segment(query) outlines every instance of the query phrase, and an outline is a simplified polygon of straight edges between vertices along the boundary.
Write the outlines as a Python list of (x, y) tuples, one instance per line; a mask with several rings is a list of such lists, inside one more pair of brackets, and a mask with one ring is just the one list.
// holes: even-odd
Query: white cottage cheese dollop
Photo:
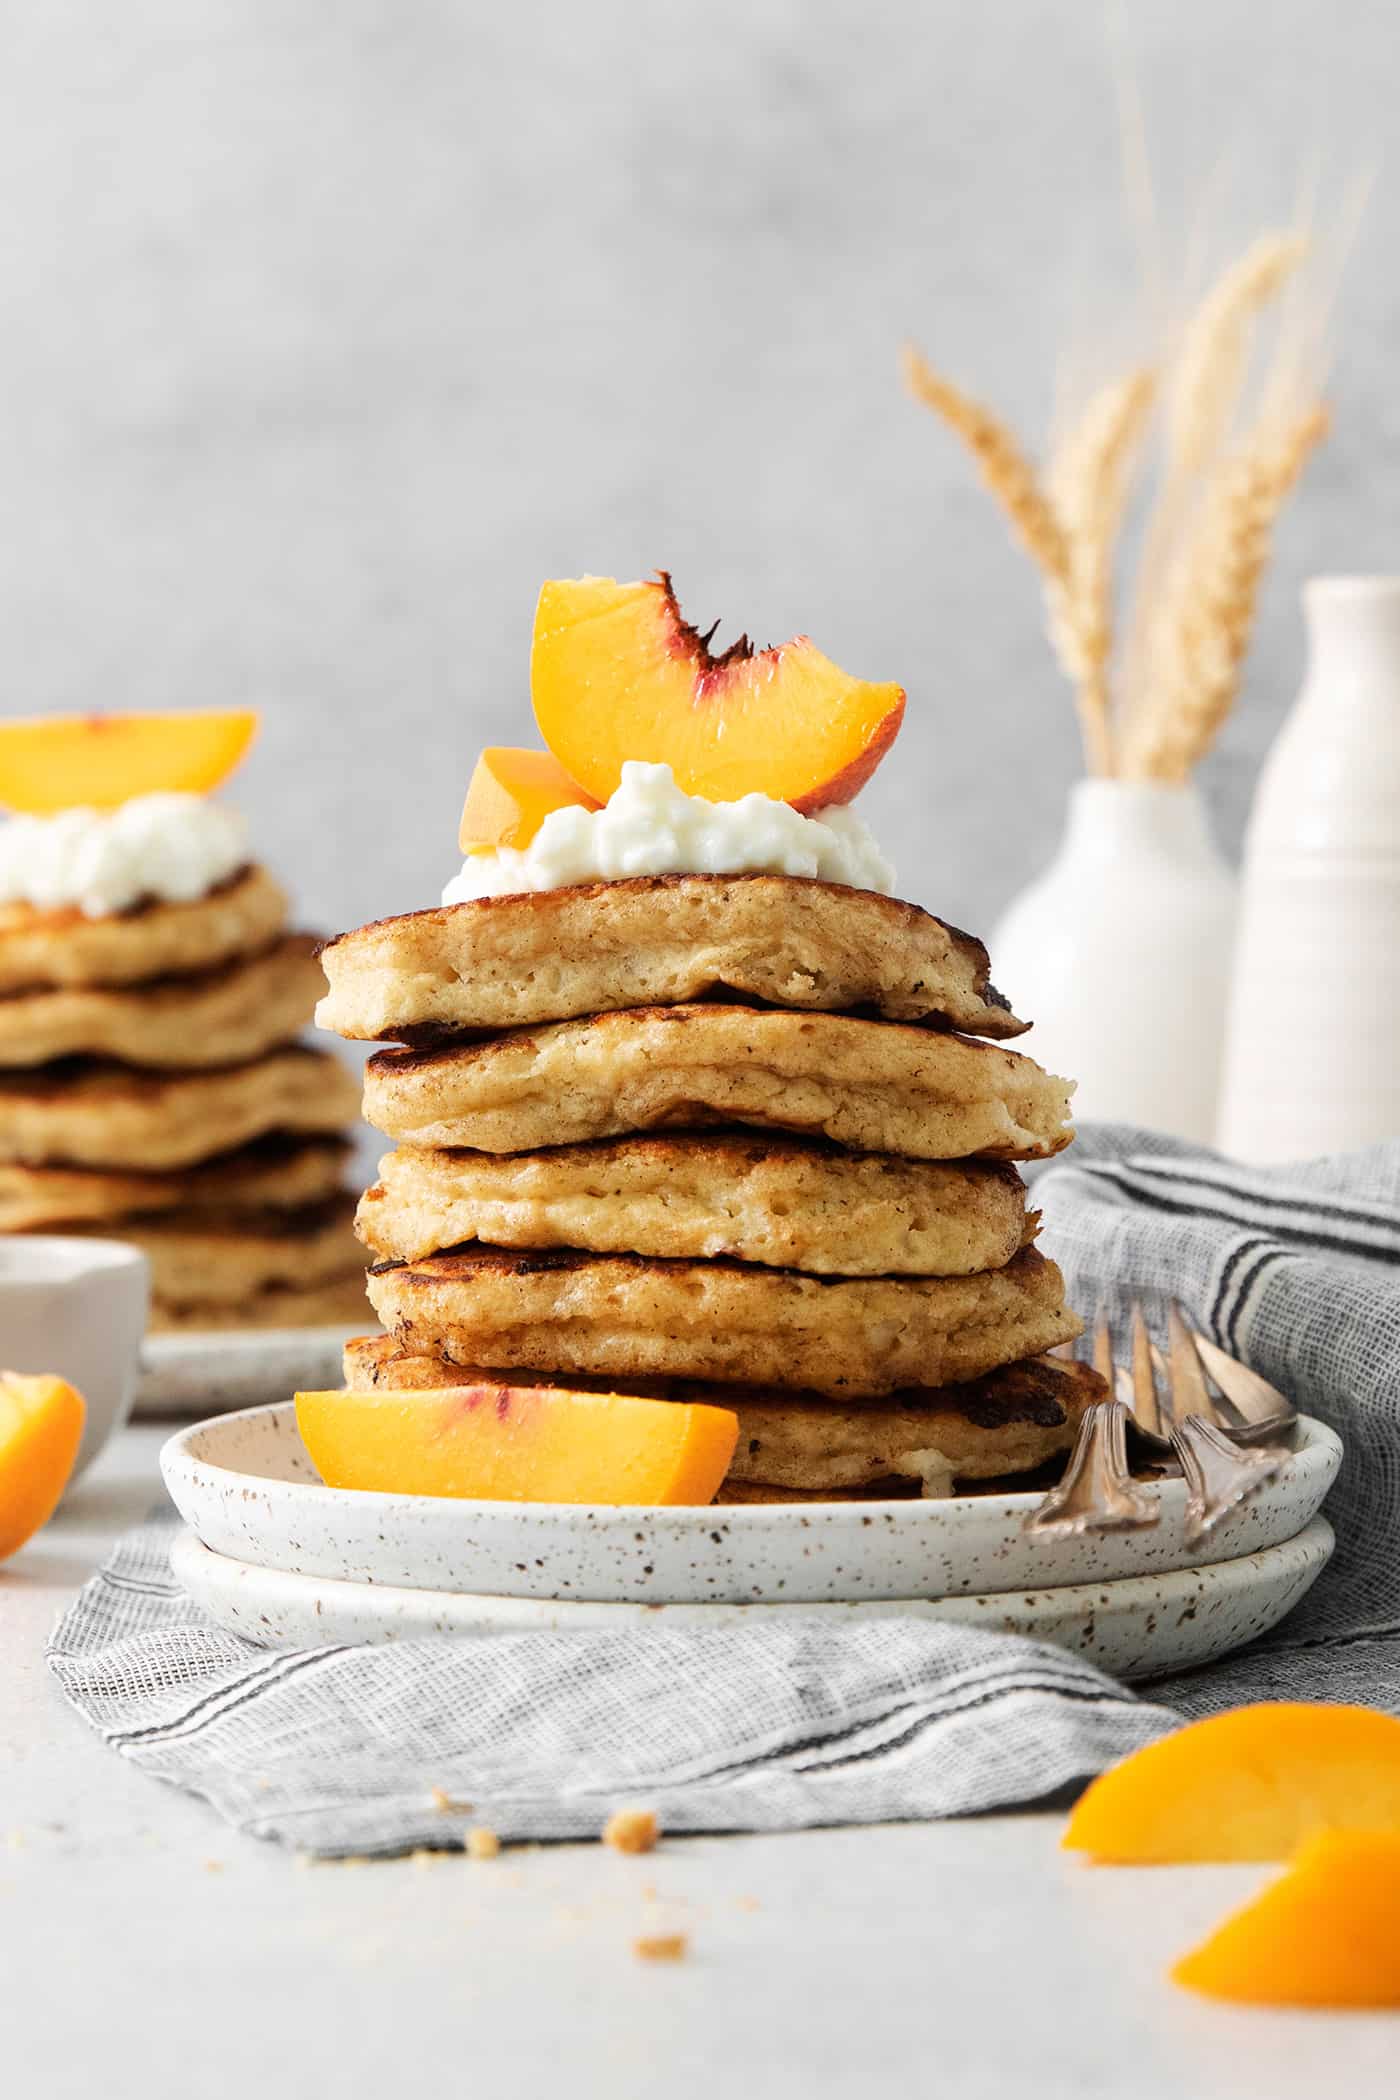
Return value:
[(550, 813), (525, 851), (506, 848), (467, 857), (460, 873), (442, 891), (447, 906), (484, 897), (552, 890), (594, 881), (676, 873), (707, 874), (772, 873), (804, 877), (890, 894), (896, 877), (864, 822), (846, 807), (834, 807), (806, 818), (786, 804), (756, 791), (731, 802), (711, 802), (678, 788), (669, 765), (628, 761), (622, 768), (621, 783), (604, 808), (593, 812), (573, 805)]
[(0, 825), (0, 903), (26, 903), (44, 910), (75, 907), (90, 918), (114, 915), (146, 900), (176, 903), (197, 900), (234, 874), (247, 860), (246, 828), (242, 817), (196, 794), (158, 793), (137, 797), (108, 812), (78, 807), (45, 817), (18, 816)]

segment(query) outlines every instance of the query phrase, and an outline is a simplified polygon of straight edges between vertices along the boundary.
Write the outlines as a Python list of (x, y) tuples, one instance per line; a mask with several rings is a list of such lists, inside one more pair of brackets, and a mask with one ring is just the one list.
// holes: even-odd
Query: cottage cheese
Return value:
[(623, 765), (621, 783), (604, 808), (593, 812), (573, 805), (550, 813), (526, 850), (503, 849), (467, 857), (461, 871), (443, 890), (444, 905), (521, 892), (548, 891), (593, 881), (675, 873), (706, 874), (771, 873), (812, 878), (890, 895), (896, 876), (863, 821), (846, 807), (832, 807), (811, 818), (760, 792), (729, 802), (711, 802), (678, 788), (669, 765), (631, 762)]
[(43, 910), (75, 907), (91, 919), (120, 913), (143, 901), (188, 902), (200, 898), (234, 874), (247, 860), (245, 824), (237, 814), (195, 794), (159, 793), (137, 797), (108, 812), (76, 807), (47, 817), (17, 816), (0, 826), (0, 904), (26, 903)]

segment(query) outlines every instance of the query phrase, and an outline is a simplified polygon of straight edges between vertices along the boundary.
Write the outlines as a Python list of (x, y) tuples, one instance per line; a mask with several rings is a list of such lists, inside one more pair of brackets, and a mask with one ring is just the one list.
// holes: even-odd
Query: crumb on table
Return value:
[(471, 1802), (453, 1797), (448, 1791), (440, 1786), (433, 1786), (430, 1790), (430, 1798), (436, 1811), (442, 1814), (466, 1814), (472, 1811), (473, 1806)]
[(633, 1953), (640, 1960), (654, 1962), (675, 1962), (685, 1958), (689, 1949), (689, 1936), (683, 1932), (643, 1935), (633, 1941)]
[(465, 1833), (464, 1847), (467, 1854), (471, 1859), (482, 1860), (494, 1858), (500, 1853), (501, 1847), (500, 1839), (494, 1831), (484, 1826), (474, 1826)]
[(629, 1854), (639, 1854), (652, 1850), (657, 1843), (659, 1828), (655, 1815), (648, 1810), (624, 1809), (616, 1812), (607, 1820), (602, 1833), (604, 1842), (618, 1851)]

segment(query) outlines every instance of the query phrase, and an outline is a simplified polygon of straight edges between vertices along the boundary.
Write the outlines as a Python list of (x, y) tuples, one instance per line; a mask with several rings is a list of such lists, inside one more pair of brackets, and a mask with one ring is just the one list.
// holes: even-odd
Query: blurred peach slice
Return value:
[(436, 1390), (298, 1392), (295, 1411), (302, 1440), (323, 1481), (331, 1487), (405, 1494), (530, 1502), (653, 1506), (709, 1504), (728, 1470), (738, 1435), (738, 1416), (725, 1408), (551, 1388), (477, 1384)]
[(540, 732), (566, 774), (602, 803), (612, 795), (627, 759), (668, 763), (683, 790), (710, 800), (732, 800), (757, 790), (805, 812), (850, 801), (870, 777), (898, 733), (906, 701), (901, 687), (851, 678), (804, 637), (758, 651), (744, 637), (717, 655), (709, 647), (715, 629), (703, 635), (684, 619), (668, 575), (630, 584), (603, 578), (547, 581), (536, 611), (531, 667), (532, 698)]
[(1319, 1828), (1400, 1827), (1400, 1721), (1371, 1709), (1337, 1704), (1279, 1702), (1252, 1705), (1199, 1721), (1131, 1755), (1091, 1784), (1074, 1809), (1062, 1843), (1100, 1862), (1127, 1864), (1285, 1860)]
[(81, 1393), (58, 1376), (30, 1376), (0, 1370), (0, 1561), (19, 1550), (51, 1517), (72, 1474), (87, 1410)]
[(17, 719), (0, 724), (0, 805), (18, 814), (49, 815), (70, 807), (114, 808), (136, 797), (159, 792), (209, 793), (223, 783), (244, 757), (256, 734), (259, 717), (252, 711), (206, 711), (116, 714)]

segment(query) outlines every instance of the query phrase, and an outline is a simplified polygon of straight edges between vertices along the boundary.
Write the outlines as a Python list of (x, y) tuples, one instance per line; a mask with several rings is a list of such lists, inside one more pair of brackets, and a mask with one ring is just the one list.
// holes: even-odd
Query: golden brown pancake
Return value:
[(0, 1233), (30, 1232), (84, 1224), (101, 1225), (131, 1217), (189, 1209), (261, 1210), (294, 1208), (323, 1201), (341, 1189), (351, 1148), (335, 1137), (295, 1139), (273, 1135), (189, 1169), (160, 1173), (0, 1164)]
[(89, 919), (73, 906), (48, 911), (20, 903), (0, 906), (0, 994), (45, 986), (120, 985), (209, 970), (226, 961), (266, 948), (285, 927), (287, 905), (283, 892), (262, 867), (250, 866), (204, 897), (187, 903), (151, 902), (121, 914)]
[(129, 1220), (109, 1234), (143, 1250), (150, 1263), (152, 1296), (169, 1310), (192, 1304), (234, 1305), (267, 1288), (315, 1289), (348, 1279), (363, 1284), (353, 1225), (353, 1199), (347, 1194), (300, 1210), (266, 1213), (209, 1211)]
[(349, 1327), (363, 1321), (367, 1310), (362, 1276), (358, 1274), (317, 1286), (272, 1286), (247, 1296), (236, 1304), (199, 1302), (171, 1305), (153, 1298), (150, 1325), (152, 1333), (291, 1329), (309, 1327)]
[(318, 1024), (347, 1037), (420, 1043), (468, 1031), (495, 1031), (631, 1007), (688, 1003), (711, 994), (805, 1010), (872, 1009), (892, 1021), (931, 1021), (994, 1037), (1013, 1036), (1024, 1029), (988, 981), (988, 957), (981, 943), (909, 903), (835, 884), (777, 874), (652, 876), (473, 901), (372, 923), (329, 943), (322, 957), (330, 989), (317, 1011)]
[(1013, 1167), (997, 1163), (946, 1164), (853, 1153), (788, 1137), (729, 1135), (632, 1138), (506, 1156), (405, 1147), (382, 1160), (379, 1181), (364, 1194), (356, 1221), (360, 1236), (379, 1258), (412, 1259), (471, 1242), (514, 1248), (562, 1247), (673, 1258), (721, 1257), (830, 1275), (960, 1275), (1005, 1266), (1028, 1236), (1024, 1186)]
[(0, 1074), (0, 1161), (163, 1171), (195, 1164), (270, 1133), (334, 1133), (356, 1117), (356, 1089), (350, 1074), (334, 1055), (301, 1047), (287, 1047), (244, 1065), (201, 1072), (156, 1073), (110, 1063), (77, 1061), (27, 1073)]
[(62, 986), (0, 996), (0, 1067), (32, 1067), (75, 1055), (103, 1056), (143, 1067), (179, 1069), (243, 1063), (296, 1036), (310, 1020), (323, 980), (312, 934), (289, 934), (259, 954), (206, 971), (133, 986)]
[(1064, 1304), (1062, 1277), (1055, 1265), (1028, 1247), (1001, 1270), (974, 1277), (830, 1280), (725, 1261), (674, 1261), (556, 1252), (462, 1251), (371, 1270), (366, 1289), (382, 1324), (410, 1351), (424, 1350), (461, 1364), (485, 1363), (624, 1378), (655, 1375), (809, 1388), (829, 1395), (875, 1397), (909, 1385), (958, 1383), (1075, 1337), (1082, 1325)]
[[(947, 1493), (951, 1482), (986, 1480), (1033, 1470), (1070, 1448), (1085, 1407), (1108, 1396), (1104, 1382), (1086, 1365), (1046, 1357), (1007, 1365), (960, 1385), (902, 1390), (877, 1403), (834, 1401), (815, 1393), (683, 1380), (627, 1380), (624, 1390), (644, 1396), (723, 1406), (738, 1413), (741, 1433), (720, 1500), (774, 1500), (894, 1492)], [(454, 1366), (431, 1354), (405, 1353), (390, 1336), (356, 1338), (346, 1345), (343, 1374), (349, 1390), (423, 1390), (460, 1385), (563, 1382), (559, 1374)], [(569, 1375), (567, 1383), (585, 1390), (613, 1390), (613, 1381)]]
[(703, 1003), (617, 1012), (432, 1052), (388, 1049), (371, 1058), (365, 1076), (364, 1117), (390, 1137), (413, 1145), (512, 1153), (648, 1130), (742, 1124), (821, 1137), (852, 1149), (941, 1162), (970, 1157), (1023, 1159), (1049, 1156), (1070, 1142), (1070, 1082), (1046, 1074), (1029, 1057), (956, 1035), (833, 1014), (800, 1014)]

